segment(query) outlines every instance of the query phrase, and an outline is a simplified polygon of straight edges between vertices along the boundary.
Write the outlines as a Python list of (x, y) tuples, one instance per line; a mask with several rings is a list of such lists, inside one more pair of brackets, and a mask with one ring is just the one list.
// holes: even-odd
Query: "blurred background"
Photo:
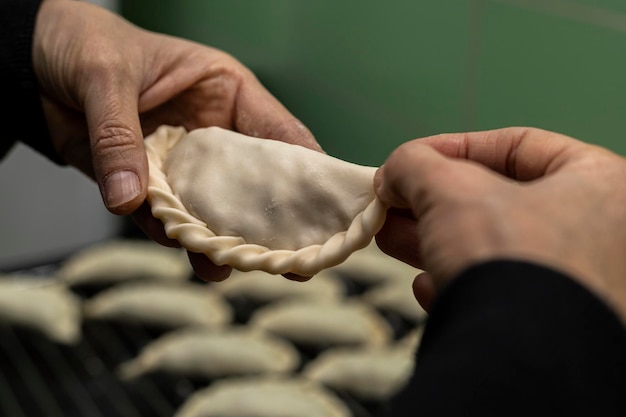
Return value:
[(121, 13), (140, 26), (196, 40), (230, 52), (254, 70), (270, 90), (310, 127), (331, 154), (363, 164), (381, 164), (391, 150), (401, 142), (417, 137), (445, 132), (488, 129), (511, 125), (529, 125), (557, 131), (606, 146), (623, 153), (626, 149), (623, 133), (626, 121), (626, 2), (619, 0), (444, 0), (434, 1), (356, 2), (279, 0), (269, 1), (142, 1), (120, 1)]
[[(446, 132), (490, 129), (513, 125), (528, 125), (556, 131), (626, 154), (626, 75), (626, 3), (622, 0), (441, 0), (435, 1), (357, 2), (286, 0), (227, 1), (187, 0), (120, 0), (100, 2), (142, 27), (191, 39), (228, 51), (252, 69), (264, 84), (311, 129), (329, 154), (358, 164), (379, 165), (398, 144), (417, 137)], [(5, 237), (0, 244), (0, 268), (43, 256), (55, 256), (84, 243), (118, 233), (119, 220), (103, 210), (96, 187), (69, 169), (60, 169), (20, 146), (0, 166), (0, 229)]]

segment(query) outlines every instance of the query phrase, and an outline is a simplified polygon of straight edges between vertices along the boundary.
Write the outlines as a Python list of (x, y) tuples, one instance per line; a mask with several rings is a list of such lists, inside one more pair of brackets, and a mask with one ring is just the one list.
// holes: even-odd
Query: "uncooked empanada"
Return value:
[(241, 271), (262, 270), (274, 274), (293, 273), (304, 276), (311, 276), (326, 268), (341, 262), (351, 253), (367, 245), (384, 223), (386, 209), (374, 195), (373, 178), (376, 168), (354, 164), (303, 147), (274, 140), (262, 140), (216, 127), (198, 129), (188, 132), (182, 128), (162, 126), (145, 140), (150, 170), (148, 196), (153, 215), (163, 221), (168, 236), (179, 241), (188, 251), (206, 254), (216, 265), (230, 265)]
[(277, 378), (273, 377), (248, 377), (230, 379), (217, 382), (193, 394), (181, 407), (176, 413), (174, 417), (350, 417), (352, 414), (348, 408), (337, 396), (321, 385), (309, 380), (292, 377)]
[(98, 294), (84, 302), (84, 312), (85, 318), (92, 319), (124, 321), (174, 328), (188, 325), (221, 326), (231, 322), (233, 318), (232, 306), (218, 293), (208, 285), (192, 283), (180, 283), (176, 284), (157, 282), (133, 282), (112, 287)]
[(36, 330), (58, 343), (67, 344), (77, 343), (81, 338), (81, 300), (55, 278), (34, 276), (21, 274), (0, 276), (0, 322), (28, 327)]
[(260, 304), (296, 298), (301, 299), (315, 299), (330, 300), (342, 298), (344, 291), (344, 284), (335, 276), (322, 271), (313, 278), (305, 282), (301, 282), (285, 279), (284, 277), (257, 270), (248, 272), (234, 271), (228, 279), (221, 282), (212, 283), (212, 287), (229, 299), (244, 299)]
[(186, 328), (168, 333), (145, 346), (136, 358), (122, 364), (119, 369), (120, 376), (125, 379), (135, 378), (151, 372), (161, 372), (188, 377), (216, 378), (237, 375), (292, 372), (300, 363), (300, 355), (294, 346), (288, 341), (265, 332), (238, 326), (219, 329), (199, 328)]
[(292, 341), (297, 344), (320, 349), (336, 346), (352, 345), (357, 346), (379, 346), (388, 343), (393, 336), (391, 327), (381, 315), (371, 306), (354, 300), (334, 302), (323, 302), (318, 300), (296, 301), (291, 300), (265, 306), (256, 311), (250, 319), (249, 325), (263, 329)]
[(72, 255), (62, 264), (57, 273), (60, 279), (71, 286), (113, 284), (133, 280), (156, 280), (182, 282), (189, 279), (193, 273), (188, 259), (184, 251), (162, 246), (152, 241), (127, 239), (114, 239), (93, 244)]
[(388, 400), (406, 384), (414, 368), (414, 354), (402, 348), (388, 347), (384, 348), (368, 348), (364, 349), (344, 348), (335, 348), (323, 352), (305, 367), (301, 374), (305, 377), (321, 383), (330, 388), (350, 394), (364, 401), (374, 401), (378, 402)]

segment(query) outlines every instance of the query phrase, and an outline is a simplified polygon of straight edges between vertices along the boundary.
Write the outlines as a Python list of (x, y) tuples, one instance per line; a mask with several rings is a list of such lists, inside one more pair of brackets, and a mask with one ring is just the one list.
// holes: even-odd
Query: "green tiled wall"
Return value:
[(142, 27), (193, 39), (228, 51), (254, 70), (266, 86), (297, 116), (308, 126), (331, 155), (362, 164), (379, 165), (399, 143), (417, 137), (444, 132), (487, 129), (512, 125), (529, 125), (554, 130), (606, 146), (626, 156), (626, 2), (621, 0), (429, 0), (388, 2), (320, 0), (231, 0), (227, 1), (179, 0), (121, 0), (121, 13)]
[[(626, 100), (626, 31), (619, 31), (585, 21), (583, 16), (574, 19), (514, 5), (519, 2), (488, 2), (484, 10), (481, 25), (482, 36), (478, 56), (475, 82), (478, 93), (474, 102), (474, 126), (481, 128), (515, 124), (533, 125), (565, 133), (592, 142), (604, 144), (626, 154)], [(626, 14), (621, 17), (626, 21)], [(565, 4), (574, 2), (558, 2)]]

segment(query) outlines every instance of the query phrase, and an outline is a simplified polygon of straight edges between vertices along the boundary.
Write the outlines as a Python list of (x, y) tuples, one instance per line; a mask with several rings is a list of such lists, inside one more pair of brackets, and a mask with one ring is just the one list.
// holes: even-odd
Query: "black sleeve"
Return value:
[(558, 272), (533, 264), (509, 261), (495, 261), (473, 267), (464, 273), (442, 292), (431, 311), (417, 355), (415, 371), (407, 387), (390, 403), (392, 417), (425, 416), (626, 416), (626, 327), (606, 305), (579, 284)]
[(32, 44), (35, 21), (41, 0), (0, 0), (0, 90), (3, 94), (5, 105), (0, 114), (0, 118), (3, 128), (3, 136), (0, 140), (0, 158), (4, 157), (16, 141), (21, 141), (51, 159), (58, 163), (59, 159), (52, 147), (44, 116), (37, 83), (32, 64)]

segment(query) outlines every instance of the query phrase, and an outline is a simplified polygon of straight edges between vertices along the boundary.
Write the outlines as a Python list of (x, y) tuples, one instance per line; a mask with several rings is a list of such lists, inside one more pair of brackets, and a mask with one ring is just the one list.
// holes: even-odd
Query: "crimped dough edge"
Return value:
[(336, 233), (323, 244), (311, 245), (295, 250), (273, 250), (261, 245), (248, 243), (240, 236), (217, 236), (205, 222), (190, 213), (172, 190), (163, 171), (163, 165), (171, 149), (188, 133), (185, 128), (162, 125), (152, 134), (146, 137), (144, 142), (149, 164), (149, 182), (147, 199), (151, 207), (152, 215), (162, 221), (168, 238), (176, 239), (187, 251), (205, 254), (215, 265), (229, 265), (240, 271), (260, 270), (273, 274), (282, 274), (291, 273), (302, 276), (312, 276), (324, 269), (340, 264), (352, 253), (367, 246), (384, 224), (387, 208), (375, 197), (364, 210), (355, 216), (347, 230)]

